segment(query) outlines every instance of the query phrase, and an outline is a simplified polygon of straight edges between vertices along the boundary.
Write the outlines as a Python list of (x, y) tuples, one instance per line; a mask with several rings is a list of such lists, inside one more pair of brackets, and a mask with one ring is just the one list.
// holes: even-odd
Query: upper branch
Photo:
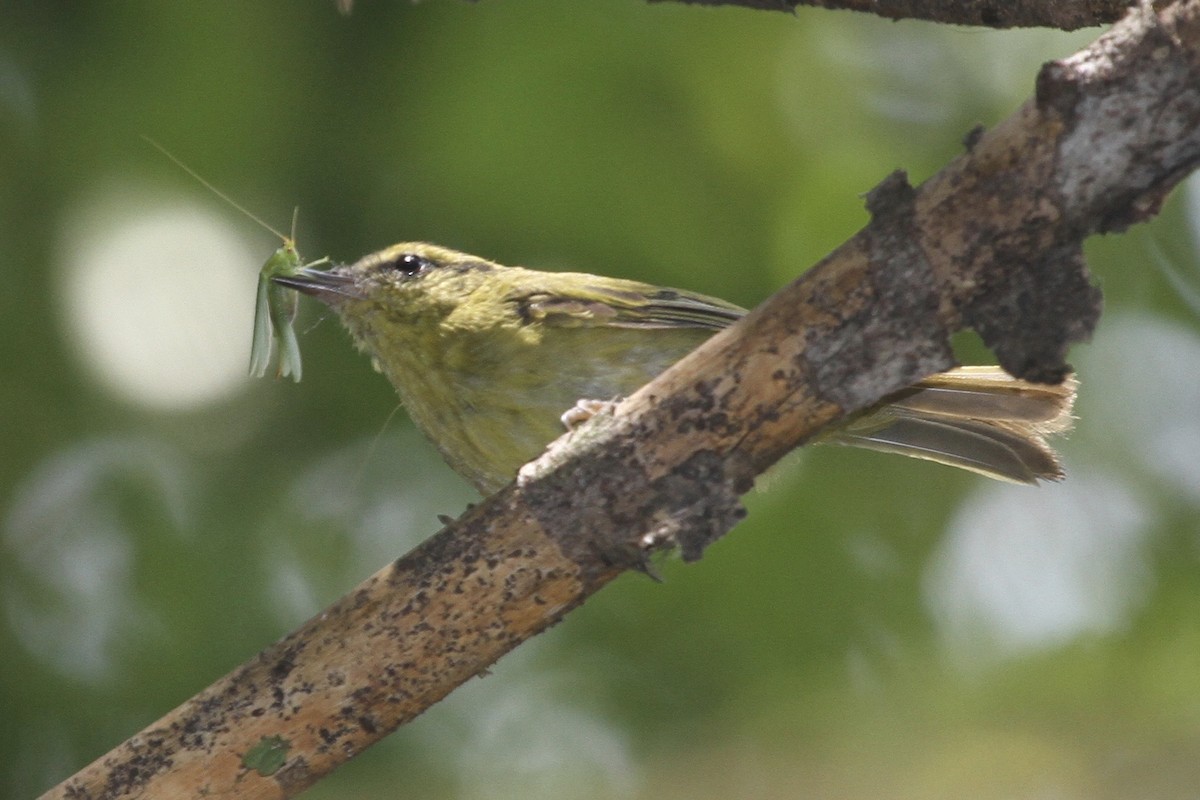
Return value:
[(1121, 17), (1131, 4), (1132, 0), (1072, 0), (1068, 3), (1057, 0), (675, 0), (684, 3), (702, 5), (738, 5), (754, 9), (790, 11), (801, 5), (866, 12), (890, 19), (918, 19), (957, 25), (967, 25), (997, 28), (1030, 27), (1046, 27), (1069, 30), (1112, 23)]

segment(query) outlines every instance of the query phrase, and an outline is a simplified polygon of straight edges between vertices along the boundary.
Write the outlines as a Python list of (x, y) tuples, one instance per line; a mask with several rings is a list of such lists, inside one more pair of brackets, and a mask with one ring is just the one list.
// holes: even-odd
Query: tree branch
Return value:
[(367, 581), (309, 622), (45, 795), (49, 798), (195, 797), (278, 798), (292, 796), (419, 713), (529, 637), (549, 627), (623, 570), (641, 566), (650, 551), (676, 544), (690, 560), (743, 516), (739, 499), (760, 471), (831, 423), (954, 363), (948, 337), (963, 327), (975, 327), (1010, 372), (1044, 382), (1062, 378), (1068, 345), (1088, 338), (1099, 315), (1099, 292), (1091, 286), (1081, 255), (1082, 240), (1092, 233), (1118, 230), (1154, 215), (1168, 191), (1200, 161), (1200, 0), (1185, 0), (1156, 14), (1145, 5), (1084, 51), (1042, 68), (1035, 96), (993, 131), (969, 135), (966, 152), (915, 191), (898, 172), (867, 196), (872, 219), (862, 231), (784, 290), (620, 405), (557, 443), (509, 486)]
[[(872, 13), (888, 19), (918, 19), (949, 24), (1003, 28), (1026, 27), (1051, 27), (1069, 31), (1085, 27), (1109, 24), (1119, 19), (1132, 4), (1132, 0), (1072, 0), (1066, 3), (1055, 0), (672, 0), (681, 3), (700, 5), (735, 5), (762, 10), (793, 11), (801, 5)], [(665, 2), (669, 0), (650, 0), (650, 2)]]

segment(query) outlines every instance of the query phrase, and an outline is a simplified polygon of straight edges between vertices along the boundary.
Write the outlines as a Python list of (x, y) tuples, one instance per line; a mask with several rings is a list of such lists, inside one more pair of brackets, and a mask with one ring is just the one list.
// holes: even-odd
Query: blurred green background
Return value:
[[(329, 3), (7, 3), (0, 7), (0, 270), (3, 454), (0, 464), (0, 795), (27, 798), (63, 779), (268, 644), (437, 528), (436, 513), (458, 514), (473, 495), (397, 412), (393, 391), (320, 308), (305, 302), (301, 324), (306, 376), (302, 384), (246, 378), (256, 271), (278, 242), (196, 183), (139, 138), (148, 134), (277, 228), (286, 229), (298, 204), (301, 252), (345, 261), (398, 240), (427, 239), (513, 264), (600, 272), (695, 289), (752, 305), (804, 270), (866, 222), (860, 195), (898, 166), (919, 182), (954, 156), (974, 123), (995, 124), (1029, 95), (1040, 62), (1071, 53), (1098, 33), (984, 32), (801, 8), (794, 16), (623, 0), (360, 3), (345, 17)], [(1181, 189), (1154, 224), (1088, 245), (1108, 308), (1095, 342), (1072, 353), (1084, 381), (1077, 430), (1065, 447), (1070, 480), (1038, 489), (998, 485), (922, 462), (828, 448), (794, 455), (760, 482), (748, 520), (692, 567), (669, 560), (662, 585), (631, 575), (312, 791), (311, 797), (535, 798), (1194, 798), (1200, 778), (1200, 283), (1195, 250), (1200, 200)], [(964, 339), (963, 358), (987, 361), (984, 351)]]

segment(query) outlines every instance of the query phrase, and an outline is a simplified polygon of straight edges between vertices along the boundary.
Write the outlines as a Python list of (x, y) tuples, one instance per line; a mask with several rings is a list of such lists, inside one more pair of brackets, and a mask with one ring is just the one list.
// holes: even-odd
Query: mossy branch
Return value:
[(915, 190), (898, 172), (868, 195), (871, 222), (852, 239), (749, 315), (618, 406), (557, 443), (513, 483), (374, 576), (310, 621), (46, 794), (45, 798), (282, 798), (296, 794), (424, 710), (525, 640), (552, 625), (622, 571), (641, 566), (650, 551), (674, 544), (691, 560), (742, 516), (739, 499), (759, 473), (829, 424), (953, 363), (948, 337), (962, 328), (975, 328), (1009, 371), (1034, 380), (1053, 382), (1064, 374), (1067, 347), (1090, 336), (1099, 314), (1099, 293), (1090, 283), (1081, 253), (1083, 239), (1154, 216), (1167, 193), (1200, 162), (1200, 0), (1185, 0), (1155, 12), (1146, 4), (1081, 53), (1043, 67), (1033, 97), (994, 130), (969, 134), (965, 153)]

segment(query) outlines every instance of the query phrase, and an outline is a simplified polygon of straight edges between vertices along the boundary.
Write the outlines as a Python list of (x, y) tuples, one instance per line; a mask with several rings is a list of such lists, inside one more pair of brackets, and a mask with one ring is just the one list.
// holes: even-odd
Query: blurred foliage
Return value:
[[(148, 134), (280, 230), (298, 203), (302, 251), (345, 261), (398, 240), (427, 239), (513, 264), (601, 272), (691, 288), (752, 305), (811, 265), (865, 222), (860, 195), (898, 166), (919, 182), (955, 155), (974, 123), (995, 124), (1029, 94), (1040, 62), (1071, 53), (1097, 33), (979, 32), (800, 8), (794, 16), (623, 0), (429, 3), (359, 3), (344, 17), (330, 3), (7, 3), (0, 12), (0, 230), (4, 446), (0, 480), (0, 795), (25, 798), (61, 780), (257, 651), (436, 528), (436, 513), (457, 513), (473, 496), (394, 410), (393, 392), (315, 307), (303, 316), (304, 383), (250, 381), (220, 365), (248, 353), (254, 274), (277, 243), (154, 152), (139, 136)], [(1096, 343), (1075, 353), (1085, 379), (1078, 430), (1066, 449), (1073, 478), (1061, 486), (1010, 490), (934, 466), (830, 448), (789, 457), (749, 499), (750, 518), (697, 565), (664, 564), (665, 585), (632, 575), (313, 791), (315, 797), (1191, 797), (1200, 778), (1200, 471), (1200, 280), (1192, 238), (1198, 215), (1182, 192), (1153, 225), (1088, 247), (1109, 309)], [(227, 263), (192, 236), (91, 264), (114, 232), (180, 204), (253, 241), (246, 263)], [(136, 373), (160, 389), (218, 374), (189, 404), (152, 401), (98, 359), (109, 331), (154, 351)], [(967, 336), (964, 358), (987, 359)]]

